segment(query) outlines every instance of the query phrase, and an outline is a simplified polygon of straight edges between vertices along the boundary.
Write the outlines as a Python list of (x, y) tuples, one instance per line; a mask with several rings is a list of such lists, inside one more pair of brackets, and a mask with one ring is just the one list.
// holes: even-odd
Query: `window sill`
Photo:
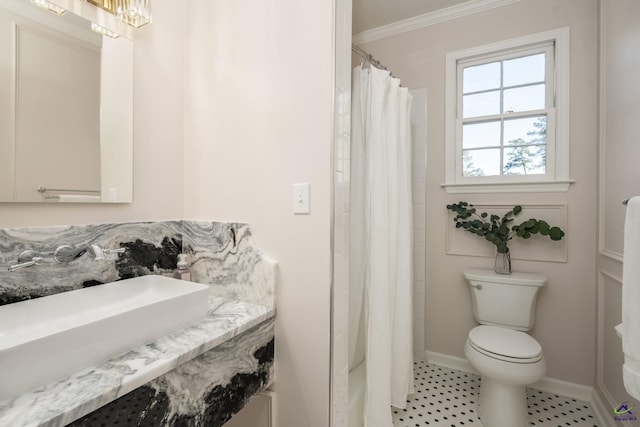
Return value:
[(576, 180), (566, 180), (564, 181), (550, 181), (528, 182), (516, 182), (510, 183), (506, 182), (490, 183), (470, 183), (460, 184), (456, 183), (450, 184), (441, 184), (445, 189), (447, 194), (478, 193), (490, 193), (531, 192), (564, 192), (568, 191), (569, 187)]

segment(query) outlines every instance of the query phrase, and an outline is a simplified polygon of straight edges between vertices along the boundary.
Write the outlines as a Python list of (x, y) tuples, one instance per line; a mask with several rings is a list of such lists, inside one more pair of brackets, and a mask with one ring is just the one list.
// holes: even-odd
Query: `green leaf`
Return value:
[(509, 232), (509, 228), (504, 224), (502, 224), (498, 229), (498, 233), (500, 234), (507, 235)]
[(548, 223), (546, 221), (540, 220), (538, 223), (539, 230), (542, 235), (549, 235), (550, 227)]
[(500, 240), (495, 234), (491, 233), (487, 233), (485, 236), (486, 240), (487, 240), (494, 244), (498, 244), (500, 241)]
[(522, 207), (520, 205), (516, 205), (512, 210), (513, 214), (515, 215), (519, 214), (522, 210)]
[(550, 228), (549, 232), (549, 236), (551, 240), (558, 241), (562, 239), (562, 238), (565, 234), (559, 227), (555, 227), (555, 226)]

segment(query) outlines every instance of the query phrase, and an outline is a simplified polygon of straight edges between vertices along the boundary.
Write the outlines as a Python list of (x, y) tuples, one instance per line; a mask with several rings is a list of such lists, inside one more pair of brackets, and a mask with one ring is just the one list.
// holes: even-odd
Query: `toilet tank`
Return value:
[(528, 331), (533, 327), (535, 320), (535, 309), (538, 290), (544, 285), (547, 279), (543, 275), (527, 273), (512, 273), (508, 275), (498, 274), (491, 270), (464, 270), (464, 276), (468, 282), (471, 290), (473, 309), (476, 320), (481, 324), (499, 326), (522, 331)]

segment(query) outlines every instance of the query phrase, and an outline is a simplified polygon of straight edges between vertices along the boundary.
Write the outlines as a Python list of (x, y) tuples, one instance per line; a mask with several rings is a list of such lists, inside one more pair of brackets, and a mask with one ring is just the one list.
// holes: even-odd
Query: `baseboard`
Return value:
[(593, 390), (593, 387), (578, 384), (547, 377), (543, 377), (541, 380), (529, 387), (534, 389), (575, 399), (584, 401), (591, 402)]
[(425, 354), (425, 359), (428, 363), (433, 364), (444, 367), (474, 374), (479, 375), (479, 374), (471, 365), (466, 358), (462, 358), (441, 353), (426, 351)]
[[(579, 400), (591, 402), (593, 395), (593, 387), (578, 384), (552, 378), (544, 377), (538, 382), (530, 386), (531, 388), (542, 391), (568, 397)], [(471, 365), (466, 358), (462, 358), (445, 354), (427, 351), (425, 354), (426, 360), (429, 363), (474, 374), (479, 374)]]
[[(591, 399), (591, 407), (593, 411), (595, 416), (598, 420), (600, 426), (605, 427), (617, 427), (616, 423), (613, 418), (613, 415), (611, 410), (607, 404), (596, 390), (594, 387)], [(623, 425), (631, 427), (632, 425), (623, 423)]]

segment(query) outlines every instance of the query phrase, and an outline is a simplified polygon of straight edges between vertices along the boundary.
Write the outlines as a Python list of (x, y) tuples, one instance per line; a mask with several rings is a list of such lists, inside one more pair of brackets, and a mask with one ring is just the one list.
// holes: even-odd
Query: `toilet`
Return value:
[(526, 396), (526, 386), (539, 381), (546, 373), (546, 364), (540, 344), (532, 337), (525, 332), (531, 329), (535, 321), (535, 309), (537, 293), (547, 280), (545, 276), (527, 273), (498, 274), (491, 270), (465, 270), (464, 275), (468, 282), (471, 291), (474, 316), (480, 325), (473, 328), (469, 333), (464, 349), (465, 355), (470, 364), (480, 373), (482, 378), (478, 406), (479, 417), (484, 427), (523, 427), (529, 425)]

